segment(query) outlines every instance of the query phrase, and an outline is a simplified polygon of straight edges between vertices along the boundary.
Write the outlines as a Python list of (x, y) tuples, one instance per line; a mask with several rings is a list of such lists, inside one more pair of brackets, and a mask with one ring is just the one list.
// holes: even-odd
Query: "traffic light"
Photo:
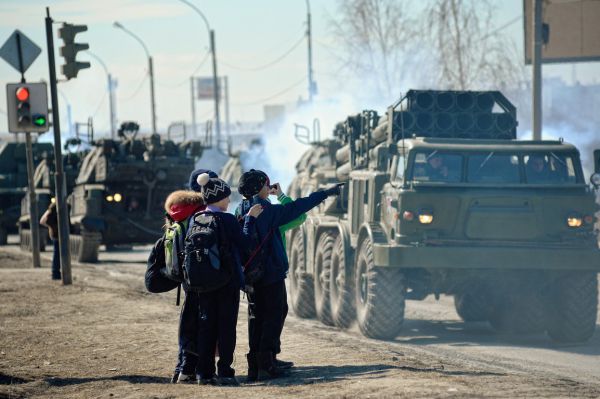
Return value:
[(89, 49), (89, 45), (86, 43), (74, 43), (75, 37), (78, 33), (87, 31), (87, 25), (78, 25), (63, 23), (62, 27), (58, 30), (59, 36), (65, 44), (60, 49), (61, 56), (65, 59), (65, 63), (62, 67), (62, 72), (68, 80), (77, 77), (79, 70), (91, 67), (89, 62), (80, 62), (76, 61), (77, 52)]
[(47, 88), (45, 83), (29, 83), (7, 84), (7, 104), (8, 112), (9, 132), (15, 133), (28, 132), (35, 132), (42, 133), (48, 131), (49, 126), (48, 121), (48, 109)]

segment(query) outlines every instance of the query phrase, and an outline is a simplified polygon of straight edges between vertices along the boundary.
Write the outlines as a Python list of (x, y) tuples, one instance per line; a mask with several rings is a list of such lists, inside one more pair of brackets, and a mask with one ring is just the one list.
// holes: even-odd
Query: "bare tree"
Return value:
[(526, 79), (525, 70), (520, 57), (517, 53), (515, 43), (503, 35), (502, 31), (495, 28), (495, 8), (489, 0), (432, 0), (425, 12), (424, 29), (432, 46), (436, 63), (439, 66), (437, 80), (438, 85), (444, 88), (455, 89), (493, 88), (514, 87)]
[(342, 68), (358, 79), (369, 83), (370, 87), (374, 87), (375, 91), (374, 95), (390, 98), (399, 93), (404, 79), (409, 72), (415, 72), (406, 68), (408, 59), (406, 55), (408, 49), (416, 44), (414, 40), (414, 21), (407, 11), (408, 0), (338, 0), (337, 18), (331, 22), (337, 45), (337, 52), (340, 59)]

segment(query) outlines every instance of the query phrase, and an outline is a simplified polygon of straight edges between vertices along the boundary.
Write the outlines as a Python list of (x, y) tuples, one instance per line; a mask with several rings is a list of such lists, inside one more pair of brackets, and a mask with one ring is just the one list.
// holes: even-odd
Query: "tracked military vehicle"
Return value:
[[(373, 110), (347, 117), (336, 135), (340, 147), (335, 157), (335, 179), (346, 183), (342, 197), (327, 200), (300, 229), (289, 232), (290, 290), (292, 308), (302, 317), (316, 317), (324, 323), (345, 328), (356, 322), (364, 336), (390, 340), (401, 333), (406, 299), (421, 300), (430, 295), (453, 295), (457, 312), (464, 321), (486, 321), (498, 330), (513, 333), (547, 332), (552, 339), (561, 342), (580, 342), (589, 339), (595, 331), (598, 302), (598, 273), (600, 269), (600, 257), (594, 225), (597, 209), (594, 190), (600, 182), (600, 174), (592, 176), (593, 187), (586, 183), (577, 147), (561, 141), (516, 141), (516, 109), (500, 92), (447, 92), (411, 90), (381, 116)], [(314, 166), (308, 178), (300, 176), (292, 185), (315, 185), (320, 173), (331, 174), (331, 167)], [(597, 172), (600, 165), (599, 153), (595, 153)]]
[[(0, 245), (5, 245), (7, 242), (7, 235), (17, 233), (17, 222), (19, 218), (21, 199), (25, 195), (27, 188), (27, 167), (25, 147), (25, 143), (9, 142), (0, 142)], [(34, 167), (39, 163), (44, 153), (53, 154), (53, 146), (49, 143), (33, 143)]]
[[(50, 204), (55, 201), (54, 157), (50, 154), (45, 153), (35, 170), (34, 177), (34, 184), (39, 218), (43, 214)], [(88, 151), (81, 149), (82, 140), (74, 138), (67, 140), (65, 147), (66, 153), (63, 153), (63, 168), (65, 179), (66, 192), (70, 194), (75, 183), (83, 158)], [(18, 229), (21, 249), (25, 251), (31, 251), (31, 227), (28, 189), (21, 200), (21, 214), (18, 220)], [(47, 243), (49, 243), (48, 229), (40, 225), (39, 229), (40, 235), (40, 250), (44, 251)]]
[(185, 187), (189, 174), (194, 168), (195, 158), (201, 155), (203, 148), (201, 142), (189, 141), (179, 144), (169, 140), (164, 140), (158, 135), (142, 138), (138, 138), (139, 126), (135, 122), (123, 123), (119, 131), (120, 140), (102, 139), (95, 141), (94, 146), (84, 159), (72, 193), (69, 197), (71, 229), (70, 241), (72, 253), (77, 260), (84, 262), (96, 262), (100, 244), (110, 246), (152, 243), (161, 233), (161, 227), (164, 223), (164, 200), (170, 192)]

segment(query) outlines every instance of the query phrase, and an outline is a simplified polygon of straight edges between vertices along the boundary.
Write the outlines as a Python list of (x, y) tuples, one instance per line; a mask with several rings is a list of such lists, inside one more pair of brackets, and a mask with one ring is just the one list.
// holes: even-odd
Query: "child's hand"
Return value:
[(250, 209), (248, 213), (248, 215), (256, 218), (257, 217), (263, 212), (263, 208), (262, 205), (258, 204), (254, 204)]
[(269, 192), (270, 195), (276, 195), (278, 198), (282, 193), (282, 191), (279, 183), (274, 183), (276, 184), (271, 185)]

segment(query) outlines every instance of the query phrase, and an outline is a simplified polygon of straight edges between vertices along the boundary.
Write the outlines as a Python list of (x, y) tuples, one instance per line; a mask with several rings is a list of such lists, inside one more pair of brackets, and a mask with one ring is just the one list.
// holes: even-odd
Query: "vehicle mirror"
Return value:
[(593, 154), (594, 158), (594, 169), (595, 173), (600, 173), (600, 150), (594, 150)]

